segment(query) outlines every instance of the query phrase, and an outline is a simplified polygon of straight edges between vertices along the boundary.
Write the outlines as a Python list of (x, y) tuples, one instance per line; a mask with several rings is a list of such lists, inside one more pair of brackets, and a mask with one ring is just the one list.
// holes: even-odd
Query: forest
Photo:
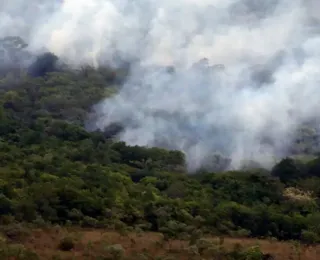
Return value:
[[(45, 241), (52, 232), (56, 238), (51, 244), (62, 238), (56, 252), (77, 251), (76, 242), (61, 229), (96, 232), (102, 230), (117, 231), (126, 243), (139, 244), (147, 243), (156, 234), (161, 234), (163, 239), (154, 244), (154, 248), (173, 241), (189, 241), (187, 248), (193, 252), (188, 258), (176, 248), (170, 246), (168, 255), (157, 258), (144, 249), (132, 259), (285, 259), (263, 253), (256, 247), (241, 249), (244, 243), (236, 244), (235, 249), (227, 251), (221, 249), (225, 239), (255, 239), (263, 241), (278, 241), (295, 245), (318, 248), (316, 254), (320, 254), (318, 245), (320, 241), (320, 158), (316, 153), (308, 154), (318, 137), (312, 130), (304, 131), (297, 144), (304, 147), (305, 157), (289, 157), (281, 159), (269, 170), (253, 167), (230, 171), (216, 172), (201, 169), (194, 173), (187, 172), (185, 158), (182, 152), (128, 145), (115, 139), (111, 130), (91, 132), (85, 126), (93, 105), (115, 93), (127, 74), (127, 69), (113, 69), (106, 67), (95, 69), (88, 66), (75, 71), (41, 67), (43, 60), (52, 64), (56, 61), (54, 55), (47, 54), (37, 59), (38, 65), (30, 70), (2, 70), (0, 84), (0, 251), (5, 259), (50, 259), (79, 259), (129, 259), (120, 243), (108, 245), (103, 254), (96, 249), (85, 255), (68, 254), (65, 258), (58, 253), (39, 255), (30, 250), (32, 241)], [(208, 242), (207, 237), (219, 237), (218, 243)], [(145, 242), (140, 242), (144, 234), (148, 234)], [(141, 234), (135, 238), (128, 239), (133, 234)], [(39, 228), (47, 231), (41, 234)], [(313, 258), (295, 258), (300, 259), (317, 259)]]

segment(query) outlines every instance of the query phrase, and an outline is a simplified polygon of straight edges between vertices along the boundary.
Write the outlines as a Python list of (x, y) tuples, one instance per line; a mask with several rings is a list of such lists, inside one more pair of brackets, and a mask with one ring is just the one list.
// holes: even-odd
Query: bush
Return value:
[(6, 237), (13, 242), (21, 242), (30, 235), (30, 231), (21, 225), (17, 224), (12, 224), (14, 225), (10, 225), (2, 227), (1, 226), (1, 230)]
[(66, 238), (63, 238), (60, 242), (58, 246), (59, 250), (64, 251), (71, 251), (75, 246), (73, 239), (69, 237), (64, 237)]
[(303, 243), (312, 244), (319, 243), (320, 241), (320, 237), (315, 233), (311, 231), (305, 230), (303, 230), (301, 236), (301, 240)]
[(106, 248), (106, 251), (112, 256), (112, 260), (113, 259), (121, 260), (119, 259), (123, 258), (125, 251), (122, 245), (120, 244), (114, 244), (116, 245), (111, 245)]
[(260, 248), (261, 247), (256, 246), (252, 247), (248, 249), (244, 252), (245, 258), (247, 260), (262, 260), (264, 259), (264, 255), (261, 251)]
[(91, 217), (87, 216), (86, 215), (83, 219), (82, 223), (82, 227), (96, 227), (98, 224), (98, 220), (95, 219)]
[(196, 245), (198, 249), (199, 254), (201, 255), (202, 253), (203, 252), (208, 249), (211, 248), (214, 244), (211, 240), (203, 238), (201, 238), (196, 241)]
[(0, 259), (7, 259), (26, 260), (39, 260), (39, 258), (37, 254), (36, 253), (25, 248), (24, 246), (18, 244), (16, 245), (7, 245), (0, 247), (0, 254), (1, 258)]

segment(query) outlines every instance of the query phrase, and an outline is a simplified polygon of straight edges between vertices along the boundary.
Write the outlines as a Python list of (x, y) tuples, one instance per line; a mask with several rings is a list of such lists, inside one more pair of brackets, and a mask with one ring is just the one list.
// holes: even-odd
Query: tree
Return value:
[(52, 53), (48, 52), (45, 53), (40, 55), (39, 55), (34, 62), (35, 63), (32, 63), (28, 70), (28, 74), (31, 76), (36, 77), (42, 77), (47, 74), (47, 73), (56, 71), (57, 67), (57, 65), (58, 57)]
[(308, 166), (308, 174), (309, 176), (313, 176), (320, 177), (320, 157), (318, 158), (317, 158), (313, 160), (309, 163), (308, 162), (307, 168)]
[(284, 182), (288, 182), (298, 178), (301, 178), (306, 176), (306, 171), (305, 166), (301, 163), (298, 162), (293, 159), (289, 158), (285, 158), (275, 165), (271, 171), (271, 175), (274, 176), (279, 177), (280, 180)]

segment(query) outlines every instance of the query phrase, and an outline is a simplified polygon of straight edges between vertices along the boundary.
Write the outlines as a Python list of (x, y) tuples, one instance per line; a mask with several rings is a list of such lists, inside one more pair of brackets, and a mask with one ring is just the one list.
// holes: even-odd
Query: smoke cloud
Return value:
[[(182, 150), (186, 153), (189, 169), (194, 170), (206, 164), (212, 154), (219, 152), (232, 159), (230, 167), (239, 168), (245, 160), (254, 160), (267, 167), (274, 162), (274, 157), (286, 155), (295, 130), (301, 123), (316, 118), (320, 107), (319, 85), (320, 79), (320, 17), (317, 11), (320, 7), (319, 0), (183, 0), (169, 1), (143, 0), (139, 1), (119, 0), (109, 0), (21, 1), (0, 2), (0, 36), (20, 35), (26, 39), (32, 52), (38, 52), (44, 49), (49, 50), (72, 65), (111, 63), (116, 67), (118, 58), (137, 61), (128, 79), (118, 94), (105, 100), (96, 106), (98, 118), (93, 128), (103, 129), (117, 122), (124, 127), (118, 138), (130, 144), (165, 147)], [(165, 68), (173, 65), (174, 71)]]

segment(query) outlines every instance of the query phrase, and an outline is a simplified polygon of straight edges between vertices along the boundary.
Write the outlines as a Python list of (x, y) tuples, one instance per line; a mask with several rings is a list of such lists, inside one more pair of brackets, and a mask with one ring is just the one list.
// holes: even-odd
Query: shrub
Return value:
[(18, 245), (7, 245), (0, 247), (0, 254), (1, 258), (0, 259), (7, 259), (26, 260), (39, 260), (39, 259), (38, 255), (34, 252), (27, 249), (22, 245), (16, 244)]
[(308, 244), (314, 244), (320, 242), (320, 240), (319, 236), (315, 233), (311, 231), (305, 230), (303, 230), (301, 236), (301, 241)]
[(30, 235), (30, 231), (21, 225), (17, 224), (12, 224), (14, 225), (10, 225), (3, 227), (1, 227), (1, 230), (3, 233), (9, 240), (17, 242), (20, 242)]
[(247, 260), (262, 260), (264, 259), (264, 255), (261, 251), (259, 246), (255, 246), (253, 247), (252, 247), (248, 249), (244, 252), (245, 258)]
[(58, 246), (59, 250), (64, 251), (71, 251), (75, 246), (73, 239), (69, 237), (64, 237), (66, 238), (63, 238), (60, 242)]
[(119, 260), (123, 258), (125, 251), (122, 245), (120, 244), (114, 244), (116, 245), (111, 245), (107, 247), (106, 246), (106, 250), (112, 257), (112, 259), (116, 259)]

